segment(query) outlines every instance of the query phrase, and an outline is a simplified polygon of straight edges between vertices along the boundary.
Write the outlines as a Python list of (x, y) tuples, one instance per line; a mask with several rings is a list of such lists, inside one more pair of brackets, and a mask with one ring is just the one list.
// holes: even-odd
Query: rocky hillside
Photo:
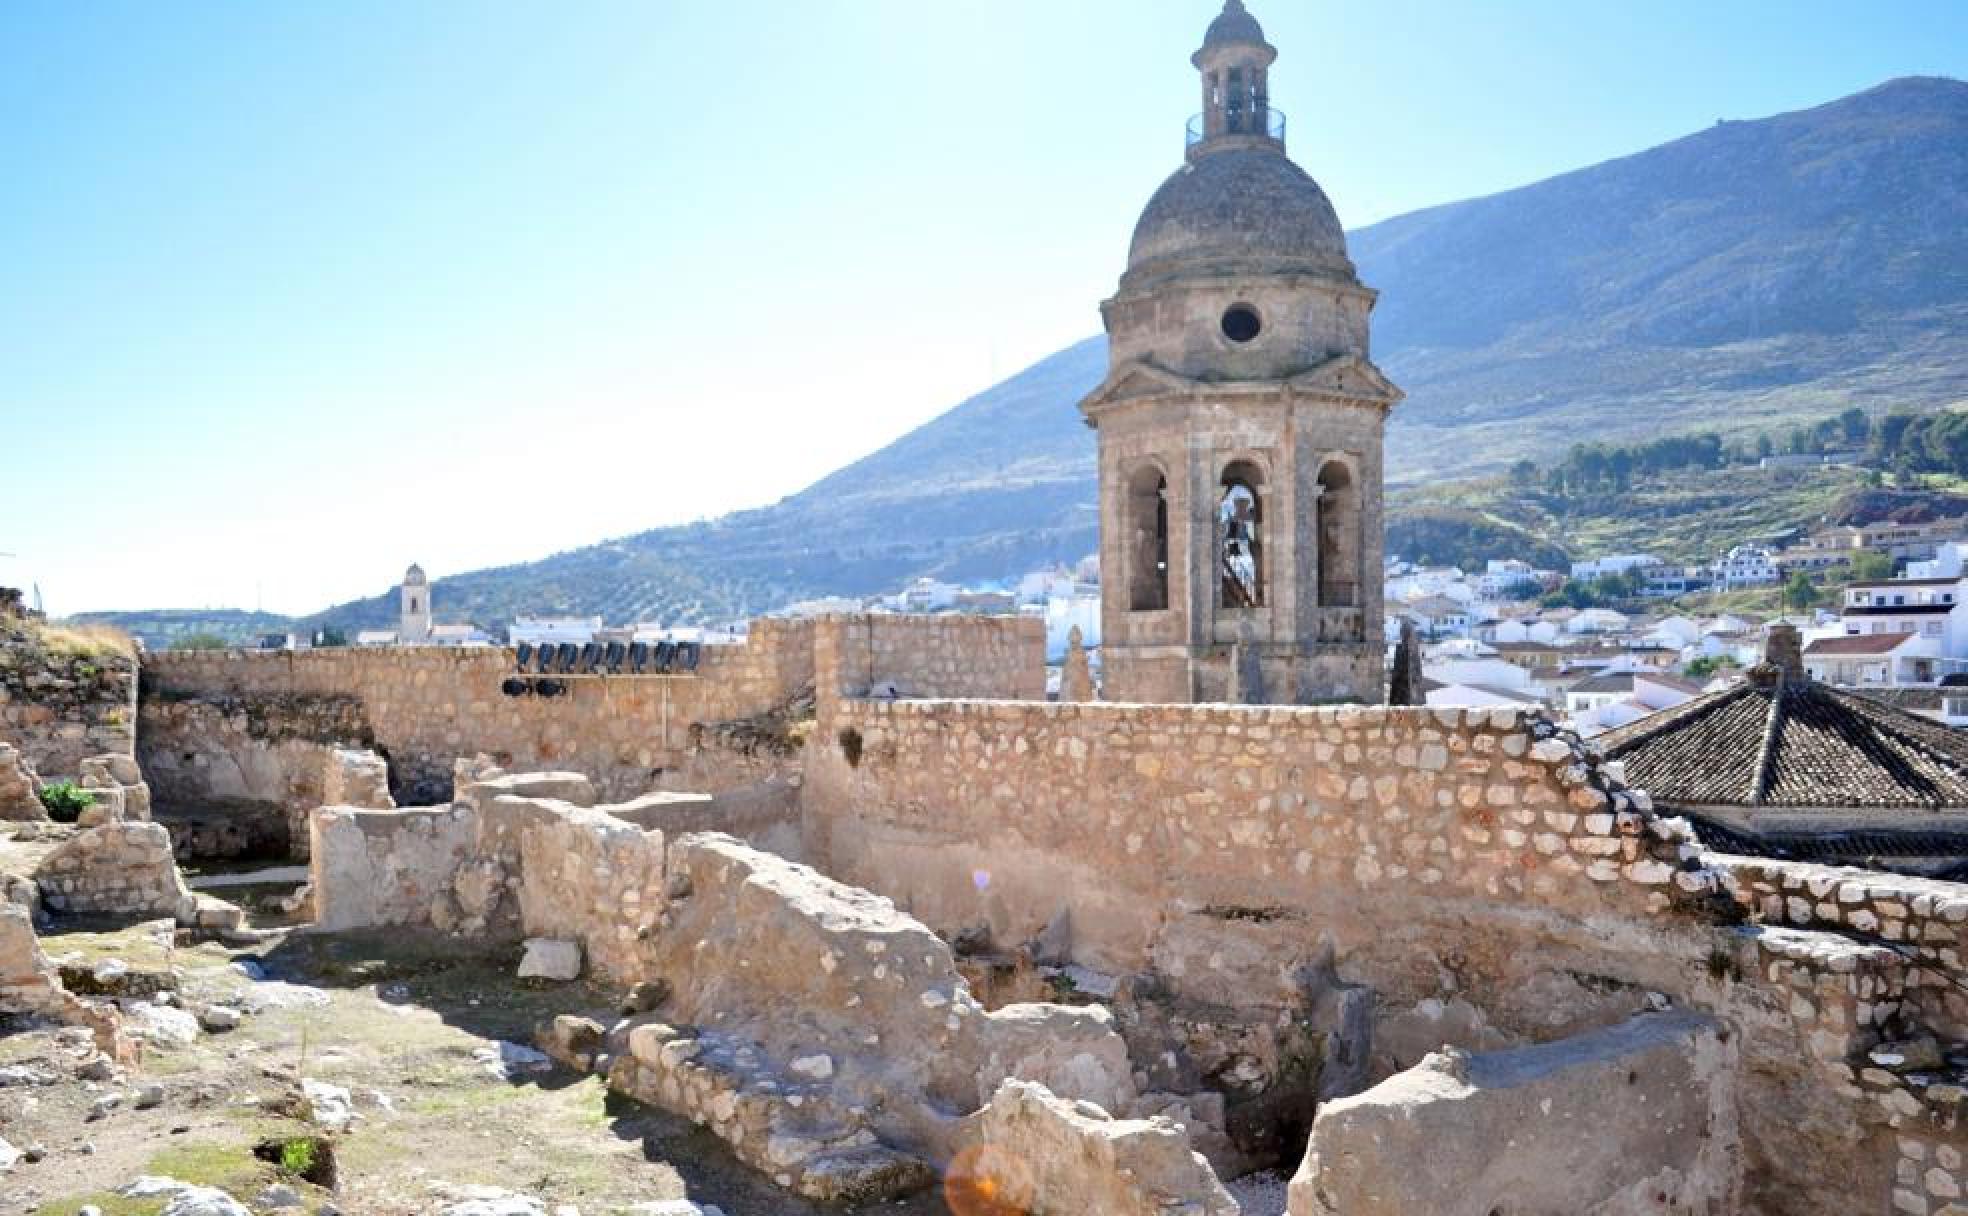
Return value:
[[(1744, 433), (1850, 406), (1932, 408), (1968, 399), (1968, 83), (1908, 78), (1806, 112), (1725, 124), (1661, 147), (1502, 194), (1407, 215), (1350, 234), (1364, 278), (1383, 292), (1376, 330), (1377, 358), (1410, 393), (1390, 432), (1390, 477), (1396, 489), (1495, 469), (1516, 456), (1548, 454), (1584, 437), (1616, 439), (1702, 428)], [(1073, 345), (789, 499), (706, 524), (657, 530), (521, 565), (439, 580), (436, 596), (447, 613), (498, 623), (518, 611), (576, 611), (677, 620), (730, 618), (809, 595), (882, 591), (915, 574), (987, 579), (1092, 551), (1095, 533), (1092, 440), (1073, 405), (1105, 369), (1101, 340)], [(318, 618), (347, 626), (388, 622), (394, 605), (382, 596), (332, 609)]]

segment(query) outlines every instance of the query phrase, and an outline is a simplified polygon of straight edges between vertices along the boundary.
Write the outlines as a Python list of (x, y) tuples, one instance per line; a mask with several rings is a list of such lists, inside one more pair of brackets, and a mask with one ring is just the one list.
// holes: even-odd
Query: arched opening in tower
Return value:
[(1222, 477), (1217, 521), (1220, 577), (1219, 584), (1220, 606), (1232, 609), (1256, 608), (1263, 604), (1262, 474), (1255, 465), (1245, 460), (1227, 465)]
[(1130, 604), (1133, 611), (1160, 611), (1168, 608), (1168, 510), (1166, 477), (1156, 467), (1148, 466), (1137, 471), (1128, 482), (1129, 535), (1132, 539), (1133, 551), (1130, 555)]
[(1319, 472), (1318, 535), (1318, 604), (1326, 608), (1358, 608), (1359, 489), (1351, 471), (1343, 461), (1331, 460)]

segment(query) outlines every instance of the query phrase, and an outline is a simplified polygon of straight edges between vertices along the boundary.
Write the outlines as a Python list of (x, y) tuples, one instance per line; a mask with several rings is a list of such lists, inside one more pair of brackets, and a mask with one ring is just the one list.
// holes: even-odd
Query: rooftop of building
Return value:
[(1808, 645), (1804, 652), (1807, 656), (1820, 657), (1868, 656), (1888, 654), (1916, 635), (1910, 632), (1891, 632), (1893, 633), (1854, 635), (1817, 639)]
[[(1811, 680), (1794, 649), (1789, 657), (1763, 663), (1736, 684), (1606, 733), (1594, 741), (1610, 758), (1624, 762), (1628, 779), (1668, 807), (1924, 810), (1968, 809), (1968, 736), (1869, 697)], [(1772, 655), (1783, 655), (1785, 641), (1773, 639)], [(1795, 648), (1796, 633), (1786, 629), (1788, 643)]]

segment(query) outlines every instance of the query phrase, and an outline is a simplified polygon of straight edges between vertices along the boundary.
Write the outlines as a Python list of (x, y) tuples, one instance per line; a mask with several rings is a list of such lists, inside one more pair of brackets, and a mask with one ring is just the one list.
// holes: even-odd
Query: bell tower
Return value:
[(428, 641), (431, 635), (432, 617), (429, 582), (421, 566), (414, 564), (407, 569), (400, 590), (400, 621), (398, 637), (400, 643), (406, 645), (420, 644)]
[(1268, 73), (1278, 54), (1241, 0), (1228, 0), (1191, 61), (1201, 75), (1204, 111), (1189, 122), (1185, 163), (1156, 192), (1138, 222), (1119, 290), (1101, 306), (1110, 342), (1110, 372), (1080, 408), (1098, 434), (1105, 695), (1113, 701), (1323, 703), (1382, 698), (1382, 450), (1386, 416), (1402, 396), (1369, 359), (1369, 318), (1377, 295), (1358, 281), (1335, 210), (1318, 184), (1286, 155), (1286, 116), (1271, 105)]

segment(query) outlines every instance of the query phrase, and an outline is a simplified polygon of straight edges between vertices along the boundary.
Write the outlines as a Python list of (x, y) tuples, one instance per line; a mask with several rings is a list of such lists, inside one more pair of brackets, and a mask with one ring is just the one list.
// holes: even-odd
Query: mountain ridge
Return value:
[[(1909, 76), (1830, 103), (1760, 119), (1726, 121), (1678, 140), (1492, 195), (1423, 209), (1348, 233), (1352, 256), (1381, 298), (1375, 321), (1376, 359), (1410, 394), (1389, 425), (1389, 491), (1496, 470), (1515, 457), (1549, 455), (1582, 438), (1616, 440), (1706, 428), (1745, 434), (1847, 407), (1932, 409), (1968, 399), (1968, 83)], [(870, 594), (919, 575), (986, 580), (1092, 551), (1097, 527), (1092, 439), (1074, 405), (1106, 372), (1103, 337), (1078, 342), (776, 503), (681, 527), (654, 529), (526, 562), (437, 580), (439, 615), (499, 624), (518, 612), (597, 612), (615, 619), (726, 620), (820, 594)], [(307, 622), (362, 628), (394, 620), (392, 592), (319, 612)]]

